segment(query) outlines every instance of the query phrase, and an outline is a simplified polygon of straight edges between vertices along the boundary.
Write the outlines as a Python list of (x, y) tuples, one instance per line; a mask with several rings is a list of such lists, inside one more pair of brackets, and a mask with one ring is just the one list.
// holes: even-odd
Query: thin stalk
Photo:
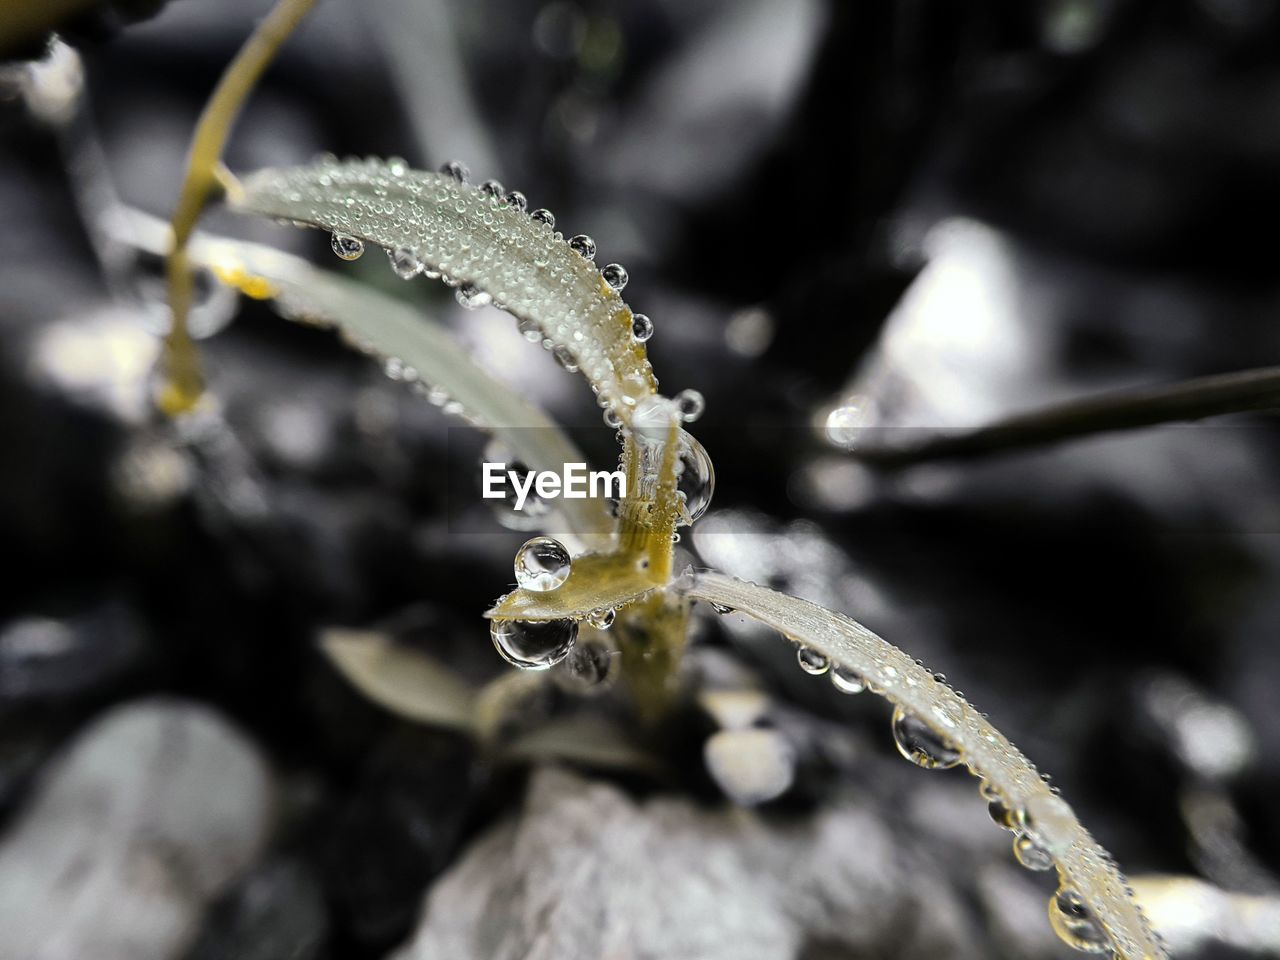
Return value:
[(1030, 448), (1108, 432), (1200, 419), (1234, 413), (1280, 409), (1280, 367), (1272, 367), (1198, 378), (1168, 385), (1111, 391), (1014, 416), (972, 430), (932, 434), (922, 439), (900, 444), (885, 442), (860, 444), (850, 452), (860, 460), (876, 467), (899, 468), (926, 462), (969, 459)]
[(200, 117), (191, 144), (185, 176), (171, 221), (172, 242), (166, 266), (172, 326), (166, 339), (162, 363), (165, 377), (157, 402), (165, 413), (176, 414), (192, 409), (204, 390), (198, 359), (187, 323), (193, 295), (193, 278), (187, 246), (207, 202), (218, 186), (227, 181), (219, 163), (227, 138), (243, 104), (279, 48), (313, 6), (316, 0), (279, 0), (268, 16), (259, 24), (224, 73)]

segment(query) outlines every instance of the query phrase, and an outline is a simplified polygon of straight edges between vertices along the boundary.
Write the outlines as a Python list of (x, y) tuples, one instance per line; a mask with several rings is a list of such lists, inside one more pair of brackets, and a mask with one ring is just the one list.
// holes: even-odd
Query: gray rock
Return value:
[(161, 960), (178, 956), (188, 947), (207, 904), (260, 853), (267, 834), (271, 798), (268, 774), (255, 748), (218, 716), (203, 706), (175, 701), (142, 701), (113, 709), (78, 736), (50, 766), (29, 805), (0, 844), (0, 960)]
[(535, 774), (521, 815), (485, 834), (431, 891), (417, 935), (392, 959), (519, 960), (623, 960), (790, 960), (799, 956), (853, 957), (891, 945), (895, 958), (980, 955), (983, 943), (953, 886), (900, 846), (875, 811), (850, 802), (799, 820), (771, 821), (744, 810), (699, 808), (686, 799), (662, 797), (637, 803), (615, 788), (560, 771), (545, 770)]

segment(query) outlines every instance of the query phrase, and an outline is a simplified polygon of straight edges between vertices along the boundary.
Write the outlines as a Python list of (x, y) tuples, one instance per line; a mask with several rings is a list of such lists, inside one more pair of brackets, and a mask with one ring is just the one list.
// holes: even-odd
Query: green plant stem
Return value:
[(1022, 414), (968, 431), (932, 434), (923, 439), (901, 444), (882, 443), (859, 445), (850, 452), (856, 458), (875, 467), (900, 468), (927, 462), (971, 459), (1036, 447), (1103, 433), (1200, 419), (1234, 413), (1280, 409), (1280, 367), (1271, 367), (1193, 379), (1169, 385), (1111, 391)]
[(279, 48), (313, 6), (316, 0), (279, 0), (268, 16), (260, 23), (224, 73), (197, 122), (188, 158), (186, 173), (171, 221), (172, 243), (167, 264), (168, 290), (173, 323), (166, 339), (163, 364), (166, 377), (159, 399), (160, 408), (170, 414), (190, 410), (204, 390), (199, 363), (187, 324), (194, 288), (187, 245), (209, 198), (220, 181), (219, 163), (227, 138), (243, 104)]

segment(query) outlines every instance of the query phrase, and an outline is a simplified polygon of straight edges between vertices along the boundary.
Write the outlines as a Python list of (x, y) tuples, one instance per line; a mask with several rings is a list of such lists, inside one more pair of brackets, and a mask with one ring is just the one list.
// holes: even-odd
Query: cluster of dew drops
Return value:
[[(402, 279), (411, 280), (419, 276), (441, 280), (454, 289), (457, 302), (467, 309), (478, 309), (493, 303), (490, 295), (473, 284), (461, 282), (427, 266), (408, 248), (386, 250), (393, 272)], [(518, 190), (506, 190), (498, 180), (490, 179), (480, 185), (481, 192), (504, 205), (529, 214), (532, 219), (552, 229), (557, 221), (551, 211), (541, 207), (528, 212), (528, 198)], [(541, 331), (531, 321), (519, 320), (520, 333), (532, 341), (542, 340), (545, 347), (551, 351), (559, 364), (571, 373), (577, 372), (577, 365), (569, 350), (542, 338)], [(365, 243), (359, 238), (334, 231), (331, 235), (331, 249), (339, 258), (349, 261), (359, 259), (365, 251)], [(603, 281), (615, 291), (621, 292), (629, 281), (628, 271), (619, 263), (608, 263), (600, 271)], [(631, 337), (635, 343), (645, 343), (652, 337), (655, 329), (652, 319), (636, 312), (632, 317)], [(583, 233), (567, 239), (568, 247), (588, 261), (594, 261), (597, 250), (594, 239)], [(459, 161), (451, 161), (439, 167), (439, 172), (450, 177), (460, 184), (468, 184), (470, 176), (469, 169)], [(405, 169), (404, 161), (393, 159), (388, 162), (392, 171)]]
[[(618, 649), (605, 633), (617, 617), (614, 608), (595, 610), (586, 620), (595, 630), (589, 641), (579, 643), (579, 623), (572, 619), (528, 621), (498, 618), (491, 622), (491, 641), (505, 661), (521, 670), (542, 671), (562, 664), (557, 680), (582, 694), (604, 688), (613, 680)], [(925, 770), (951, 769), (963, 762), (962, 752), (929, 725), (900, 706), (895, 706), (892, 721), (893, 740), (900, 754)], [(525, 542), (514, 558), (516, 585), (530, 592), (552, 592), (565, 583), (572, 569), (572, 556), (562, 542), (540, 535)], [(1088, 953), (1113, 953), (1113, 945), (1081, 896), (1065, 884), (1050, 901), (1049, 919), (1056, 934), (1071, 947)], [(1036, 816), (1024, 808), (1011, 809), (985, 780), (981, 789), (995, 823), (1014, 833), (1013, 850), (1016, 860), (1027, 869), (1045, 872), (1054, 866), (1053, 856), (1037, 839)], [(680, 491), (691, 523), (705, 513), (714, 485), (714, 473), (705, 451), (695, 442), (682, 450)], [(475, 309), (491, 304), (490, 294), (430, 269), (408, 249), (386, 250), (394, 274), (403, 279), (441, 279), (455, 290), (455, 298), (464, 308)], [(853, 696), (873, 687), (855, 671), (802, 644), (797, 647), (797, 661), (803, 672), (815, 676), (827, 675), (834, 690)], [(481, 192), (512, 208), (527, 211), (527, 196), (492, 179), (481, 184)], [(362, 257), (365, 247), (359, 238), (336, 232), (331, 235), (331, 249), (341, 259), (351, 261)], [(687, 389), (674, 398), (682, 420), (693, 421), (703, 412), (704, 400), (699, 392)], [(630, 280), (626, 268), (611, 262), (600, 269), (602, 281), (620, 293)], [(654, 325), (648, 315), (632, 314), (632, 341), (645, 344), (654, 334)], [(598, 249), (592, 237), (582, 234), (568, 238), (568, 246), (585, 259), (594, 260)], [(439, 170), (463, 185), (470, 179), (466, 165), (453, 160)], [(555, 359), (570, 372), (576, 372), (576, 365), (565, 347), (554, 348)], [(555, 217), (548, 209), (529, 210), (529, 217), (554, 229)], [(1039, 813), (1040, 817), (1072, 816), (1064, 801)], [(606, 423), (617, 428), (620, 422), (606, 409)], [(542, 339), (539, 331), (525, 329), (521, 331), (530, 339)], [(712, 604), (720, 615), (734, 612), (727, 606)]]
[[(992, 819), (999, 826), (1014, 833), (1013, 854), (1020, 865), (1032, 871), (1049, 871), (1055, 864), (1053, 856), (1040, 836), (1039, 825), (1055, 821), (1060, 828), (1074, 821), (1074, 814), (1053, 786), (1049, 798), (1037, 798), (1027, 806), (1011, 807), (988, 781), (983, 780), (980, 789)], [(895, 745), (902, 756), (923, 769), (938, 770), (955, 768), (964, 760), (962, 752), (944, 736), (900, 705), (895, 705), (891, 725)], [(1082, 952), (1112, 954), (1115, 947), (1079, 892), (1063, 884), (1049, 902), (1049, 916), (1052, 928), (1064, 943)], [(854, 695), (875, 687), (852, 669), (831, 661), (826, 654), (803, 644), (797, 644), (796, 655), (799, 668), (811, 676), (827, 675), (833, 687), (840, 693)], [(717, 612), (723, 614), (732, 612), (731, 608), (715, 605)], [(934, 678), (945, 685), (946, 677), (935, 673)]]

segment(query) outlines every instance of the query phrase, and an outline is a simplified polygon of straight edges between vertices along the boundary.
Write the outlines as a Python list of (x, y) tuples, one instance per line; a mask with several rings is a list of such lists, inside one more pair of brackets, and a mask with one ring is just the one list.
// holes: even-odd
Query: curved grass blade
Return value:
[(332, 628), (324, 631), (320, 639), (321, 648), (339, 671), (365, 696), (394, 713), (422, 723), (468, 732), (474, 730), (476, 719), (476, 692), (448, 668), (419, 651), (400, 647), (385, 634), (377, 632)]
[(442, 174), (410, 170), (397, 161), (331, 159), (311, 166), (262, 170), (248, 176), (229, 199), (233, 209), (317, 227), (407, 253), (452, 284), (473, 286), (534, 330), (586, 377), (601, 404), (626, 424), (635, 405), (656, 392), (657, 384), (643, 346), (632, 337), (632, 311), (603, 279), (593, 262), (575, 252), (553, 227), (532, 218), (520, 208)]
[[(1111, 858), (1078, 821), (1067, 804), (1050, 789), (1027, 758), (966, 701), (903, 652), (853, 620), (812, 603), (717, 573), (696, 573), (679, 581), (685, 595), (744, 613), (829, 658), (831, 662), (857, 674), (872, 689), (927, 726), (959, 753), (972, 772), (984, 780), (984, 791), (1008, 810), (1017, 829), (1027, 832), (1053, 859), (1063, 891), (1073, 891), (1083, 907), (1106, 935), (1108, 947), (1125, 960), (1165, 958), (1165, 950), (1138, 907), (1126, 882)], [(1054, 930), (1071, 944), (1057, 921)]]
[[(536, 470), (562, 471), (565, 462), (585, 462), (585, 456), (545, 412), (510, 389), (479, 366), (446, 329), (407, 304), (357, 282), (320, 270), (305, 260), (264, 245), (198, 234), (191, 244), (191, 259), (251, 297), (274, 300), (290, 319), (336, 328), (351, 342), (376, 355), (401, 361), (401, 377), (416, 379), (444, 392), (470, 422), (499, 439), (516, 459)], [(610, 537), (614, 521), (599, 499), (561, 499), (554, 502), (567, 531), (551, 531), (581, 545), (600, 545)], [(119, 210), (107, 226), (114, 237), (148, 250), (164, 249), (165, 227), (157, 220), (135, 211)]]

